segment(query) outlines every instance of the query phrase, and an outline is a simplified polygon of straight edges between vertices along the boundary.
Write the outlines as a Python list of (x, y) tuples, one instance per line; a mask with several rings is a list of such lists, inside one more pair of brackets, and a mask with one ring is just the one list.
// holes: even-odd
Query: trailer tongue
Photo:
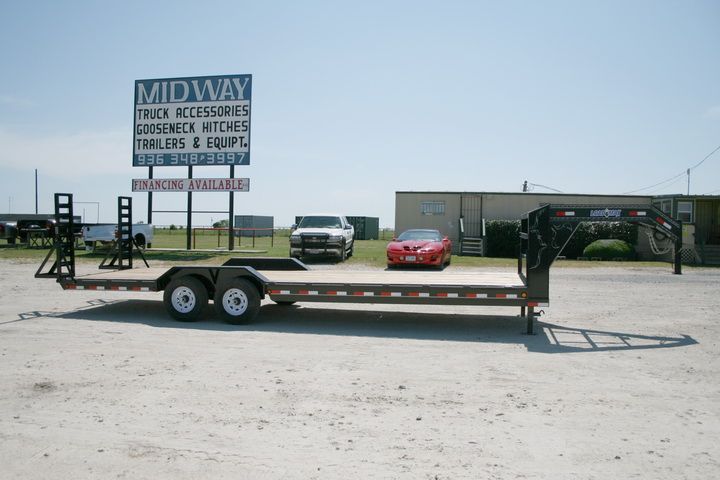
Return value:
[[(528, 335), (534, 332), (535, 308), (549, 306), (549, 268), (581, 222), (629, 221), (647, 225), (661, 231), (675, 242), (674, 272), (680, 274), (681, 225), (650, 205), (611, 207), (546, 205), (530, 212), (523, 220), (519, 241), (517, 272), (465, 272), (329, 271), (311, 270), (298, 260), (290, 258), (232, 258), (220, 266), (198, 266), (194, 265), (140, 269), (130, 268), (133, 254), (124, 252), (115, 270), (80, 276), (75, 274), (74, 240), (72, 236), (72, 194), (55, 194), (57, 228), (55, 246), (36, 273), (36, 277), (53, 278), (66, 290), (92, 290), (164, 292), (164, 302), (169, 314), (180, 321), (195, 321), (211, 298), (219, 316), (233, 325), (251, 322), (260, 310), (260, 301), (267, 296), (276, 303), (313, 302), (375, 303), (442, 305), (484, 305), (520, 307), (522, 316), (526, 318)], [(56, 259), (48, 270), (43, 271), (53, 251)], [(133, 245), (120, 238), (120, 245)], [(132, 231), (123, 233), (132, 239)]]

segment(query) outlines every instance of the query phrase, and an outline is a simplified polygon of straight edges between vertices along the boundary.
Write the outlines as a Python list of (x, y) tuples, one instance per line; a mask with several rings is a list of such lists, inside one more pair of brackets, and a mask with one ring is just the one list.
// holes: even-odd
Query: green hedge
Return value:
[[(594, 241), (604, 239), (618, 239), (633, 245), (637, 244), (638, 229), (637, 225), (620, 222), (612, 222), (608, 223), (581, 223), (572, 238), (560, 253), (560, 255), (573, 259), (583, 255), (583, 250)], [(517, 256), (518, 240), (520, 225), (520, 220), (492, 220), (486, 222), (486, 238), (487, 242), (486, 255), (490, 257), (513, 258)]]
[(624, 241), (631, 245), (636, 245), (638, 236), (638, 225), (621, 222), (611, 222), (607, 223), (581, 223), (573, 236), (565, 247), (559, 254), (572, 259), (583, 256), (583, 252), (586, 247), (597, 240), (615, 239)]
[(633, 247), (628, 243), (622, 240), (612, 239), (595, 240), (583, 250), (583, 256), (593, 259), (594, 258), (599, 258), (604, 260), (621, 259), (631, 260), (635, 258), (635, 252)]
[(492, 220), (486, 222), (486, 237), (487, 243), (486, 256), (490, 257), (505, 258), (510, 258), (517, 257), (518, 242), (519, 236), (520, 224), (520, 220)]

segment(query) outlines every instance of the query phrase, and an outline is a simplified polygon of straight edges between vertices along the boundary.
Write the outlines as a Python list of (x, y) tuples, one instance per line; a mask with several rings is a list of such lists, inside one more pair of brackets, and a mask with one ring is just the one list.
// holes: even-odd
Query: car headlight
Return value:
[(331, 242), (338, 243), (342, 240), (342, 236), (338, 235), (331, 235), (328, 237), (328, 241)]
[(294, 235), (290, 236), (290, 243), (293, 244), (300, 244), (301, 242), (301, 237), (298, 235)]

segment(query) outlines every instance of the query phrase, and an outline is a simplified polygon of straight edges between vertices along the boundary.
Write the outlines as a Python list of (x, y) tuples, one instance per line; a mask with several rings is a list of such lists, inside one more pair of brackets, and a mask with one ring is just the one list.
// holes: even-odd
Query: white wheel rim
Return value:
[(172, 298), (172, 305), (175, 310), (181, 313), (187, 313), (193, 310), (196, 304), (196, 296), (193, 290), (185, 286), (182, 286), (175, 289), (172, 293), (171, 300)]
[(238, 316), (243, 314), (247, 311), (249, 303), (247, 295), (243, 290), (236, 288), (230, 288), (223, 293), (222, 304), (224, 309), (227, 314), (234, 316)]

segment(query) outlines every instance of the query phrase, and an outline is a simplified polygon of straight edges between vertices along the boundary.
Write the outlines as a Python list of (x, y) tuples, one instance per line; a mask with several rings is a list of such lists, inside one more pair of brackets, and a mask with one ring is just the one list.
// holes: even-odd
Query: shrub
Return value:
[(637, 244), (638, 229), (637, 225), (621, 222), (611, 222), (609, 223), (581, 223), (573, 236), (567, 244), (559, 254), (568, 258), (576, 258), (579, 256), (584, 256), (584, 249), (596, 240), (607, 239), (615, 239), (622, 240), (632, 245)]
[(487, 243), (486, 252), (486, 256), (491, 257), (512, 258), (517, 256), (517, 252), (519, 241), (520, 220), (491, 220), (486, 222), (486, 237)]
[(605, 260), (616, 259), (625, 259), (629, 260), (634, 259), (635, 253), (633, 247), (627, 242), (617, 239), (601, 239), (593, 242), (583, 250), (583, 256), (591, 258), (600, 258)]
[[(573, 236), (559, 254), (568, 258), (576, 258), (583, 255), (584, 248), (597, 240), (606, 239), (618, 239), (633, 245), (637, 244), (638, 230), (637, 225), (621, 222), (601, 223), (581, 223)], [(486, 256), (493, 257), (511, 258), (516, 257), (519, 239), (520, 220), (491, 220), (486, 222)]]

